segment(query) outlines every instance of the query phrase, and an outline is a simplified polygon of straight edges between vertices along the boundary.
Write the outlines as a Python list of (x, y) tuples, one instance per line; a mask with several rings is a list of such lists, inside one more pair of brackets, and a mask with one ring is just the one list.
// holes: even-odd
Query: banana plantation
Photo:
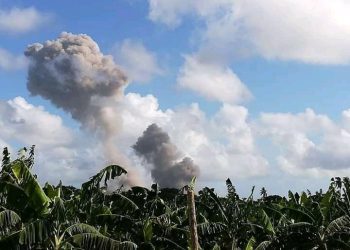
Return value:
[[(156, 183), (150, 189), (137, 186), (128, 189), (121, 187), (115, 188), (111, 192), (107, 185), (128, 173), (118, 165), (108, 166), (77, 188), (60, 183), (56, 186), (47, 183), (42, 187), (32, 172), (34, 161), (34, 146), (27, 153), (11, 160), (7, 148), (3, 150), (0, 178), (0, 249), (97, 249), (101, 250), (118, 249), (191, 249), (188, 202), (185, 188), (181, 189), (160, 188)], [(312, 193), (308, 191), (297, 193), (289, 192), (288, 197), (268, 194), (265, 189), (261, 189), (258, 199), (253, 195), (254, 187), (249, 198), (240, 198), (233, 185), (228, 178), (226, 182), (227, 192), (226, 197), (219, 197), (211, 187), (200, 190), (195, 197), (195, 204), (199, 249), (339, 249), (350, 249), (350, 178), (332, 178), (327, 191)]]

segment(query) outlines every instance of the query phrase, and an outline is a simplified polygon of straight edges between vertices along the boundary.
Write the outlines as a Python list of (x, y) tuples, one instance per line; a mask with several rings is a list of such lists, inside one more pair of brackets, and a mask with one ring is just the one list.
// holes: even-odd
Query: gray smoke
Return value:
[(101, 138), (105, 148), (105, 153), (109, 162), (127, 165), (127, 159), (118, 150), (113, 141), (116, 135), (120, 130), (121, 119), (118, 109), (118, 105), (123, 96), (124, 90), (127, 84), (127, 77), (120, 69), (111, 56), (104, 55), (92, 38), (87, 35), (81, 34), (77, 35), (64, 32), (55, 40), (47, 41), (42, 44), (36, 43), (28, 46), (24, 54), (30, 61), (28, 70), (27, 87), (32, 95), (38, 95), (50, 101), (56, 106), (63, 109), (70, 114), (75, 120), (79, 121), (83, 128), (93, 132)]
[(86, 127), (93, 129), (114, 130), (114, 125), (109, 122), (109, 116), (111, 115), (106, 107), (104, 98), (118, 98), (123, 94), (123, 90), (127, 83), (127, 79), (124, 74), (114, 62), (112, 57), (103, 55), (99, 49), (98, 45), (88, 36), (83, 34), (77, 35), (64, 32), (56, 40), (48, 41), (42, 44), (36, 43), (28, 46), (24, 55), (30, 59), (30, 63), (28, 73), (27, 87), (32, 95), (39, 95), (44, 98), (49, 100), (58, 107), (62, 108), (71, 114), (73, 118), (79, 121)]
[(176, 146), (171, 143), (169, 135), (160, 128), (156, 124), (152, 124), (144, 131), (142, 136), (138, 138), (137, 142), (133, 147), (137, 155), (143, 158), (152, 167), (151, 172), (152, 178), (162, 187), (182, 187), (187, 184), (193, 176), (198, 176), (199, 172), (198, 166), (194, 164), (192, 158), (186, 157), (179, 162), (180, 154)]

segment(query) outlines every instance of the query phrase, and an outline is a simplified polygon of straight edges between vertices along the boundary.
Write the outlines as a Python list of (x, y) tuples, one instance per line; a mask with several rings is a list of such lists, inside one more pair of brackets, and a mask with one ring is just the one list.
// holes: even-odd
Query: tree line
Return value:
[[(29, 149), (22, 150), (18, 157), (12, 160), (6, 147), (3, 151), (0, 175), (0, 249), (94, 249), (99, 250), (122, 249), (191, 249), (188, 202), (185, 189), (160, 188), (156, 183), (149, 189), (138, 185), (127, 189), (120, 186), (110, 191), (109, 185), (128, 172), (120, 166), (116, 165), (107, 166), (78, 188), (61, 184), (55, 185), (47, 183), (42, 187), (32, 172), (34, 164), (34, 146)], [(327, 191), (294, 193), (290, 191), (286, 197), (268, 194), (264, 187), (260, 192), (260, 198), (254, 199), (254, 186), (249, 197), (243, 198), (238, 195), (230, 179), (226, 179), (227, 193), (225, 197), (218, 196), (212, 188), (205, 187), (195, 195), (195, 214), (198, 242), (201, 249), (217, 250), (230, 249), (350, 249), (350, 178), (332, 178)]]

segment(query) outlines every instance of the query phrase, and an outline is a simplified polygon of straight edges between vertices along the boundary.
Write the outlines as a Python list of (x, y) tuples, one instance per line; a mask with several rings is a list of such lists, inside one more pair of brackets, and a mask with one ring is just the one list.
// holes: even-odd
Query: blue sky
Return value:
[[(83, 1), (14, 1), (0, 0), (0, 135), (0, 147), (8, 146), (15, 152), (18, 147), (36, 144), (38, 148), (38, 172), (42, 181), (60, 179), (76, 186), (106, 163), (105, 139), (101, 127), (91, 129), (82, 119), (72, 118), (72, 111), (63, 108), (43, 92), (35, 95), (27, 88), (28, 69), (35, 63), (23, 54), (28, 45), (57, 39), (63, 31), (73, 35), (86, 34), (97, 44), (103, 56), (112, 55), (116, 66), (126, 74), (129, 80), (118, 102), (103, 102), (119, 118), (111, 123), (122, 123), (112, 136), (112, 143), (131, 170), (137, 173), (139, 184), (147, 185), (152, 182), (152, 164), (147, 163), (134, 152), (131, 147), (151, 123), (156, 123), (167, 133), (178, 150), (179, 160), (185, 156), (191, 157), (200, 170), (199, 185), (209, 185), (224, 193), (224, 178), (231, 177), (241, 194), (248, 194), (252, 185), (263, 186), (272, 192), (285, 194), (289, 188), (296, 190), (325, 188), (330, 176), (349, 175), (350, 149), (350, 93), (349, 89), (350, 35), (350, 19), (347, 14), (350, 9), (350, 4), (343, 0), (327, 1), (311, 1), (270, 0), (166, 1), (157, 0)], [(122, 161), (118, 157), (110, 160)]]

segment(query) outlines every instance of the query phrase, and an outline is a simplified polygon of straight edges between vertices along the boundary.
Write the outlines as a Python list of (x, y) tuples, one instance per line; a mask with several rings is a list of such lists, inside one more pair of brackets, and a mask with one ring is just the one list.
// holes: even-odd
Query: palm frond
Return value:
[(305, 209), (300, 208), (288, 207), (284, 207), (280, 209), (283, 213), (287, 213), (289, 216), (289, 218), (293, 219), (296, 221), (303, 221), (311, 223), (315, 223), (315, 219), (311, 213)]
[(231, 201), (229, 202), (233, 202), (239, 199), (239, 197), (236, 192), (236, 190), (232, 183), (230, 179), (229, 178), (226, 180), (227, 192), (227, 198)]
[(116, 224), (131, 225), (132, 225), (133, 220), (130, 216), (126, 215), (114, 214), (99, 214), (95, 217), (97, 217), (97, 222), (100, 224), (108, 224), (112, 225)]
[(224, 220), (227, 222), (228, 222), (228, 220), (225, 214), (225, 210), (222, 204), (215, 193), (210, 189), (206, 187), (205, 189), (209, 194), (212, 199), (218, 207)]
[(325, 234), (330, 235), (336, 233), (340, 231), (344, 231), (344, 229), (349, 230), (350, 228), (350, 217), (346, 215), (344, 216), (342, 216), (330, 222), (325, 231)]
[(52, 208), (50, 214), (50, 216), (56, 220), (57, 221), (61, 221), (61, 222), (65, 221), (66, 217), (66, 211), (64, 201), (58, 196), (54, 198)]
[(197, 224), (197, 229), (200, 235), (204, 236), (207, 235), (215, 234), (220, 233), (226, 229), (227, 227), (226, 225), (220, 222), (205, 222)]
[(90, 225), (82, 223), (78, 223), (70, 226), (65, 230), (65, 232), (72, 236), (79, 234), (88, 233), (102, 235), (96, 228)]
[(256, 250), (264, 250), (268, 249), (269, 245), (270, 247), (271, 242), (269, 241), (264, 241), (260, 243), (255, 249)]
[(259, 221), (260, 223), (266, 231), (272, 234), (275, 234), (275, 231), (273, 226), (269, 217), (264, 210), (265, 209), (261, 209), (259, 212)]
[(254, 246), (256, 242), (255, 238), (252, 236), (249, 240), (245, 248), (245, 250), (253, 250), (254, 248)]
[(40, 213), (44, 213), (47, 212), (47, 209), (51, 200), (48, 198), (36, 179), (31, 173), (22, 160), (15, 160), (11, 165), (12, 171), (20, 185), (23, 189), (28, 198), (29, 203), (33, 209)]
[(128, 241), (123, 242), (117, 241), (103, 235), (94, 233), (81, 233), (83, 234), (78, 234), (73, 236), (73, 240), (75, 244), (84, 249), (95, 250), (132, 250), (137, 249), (137, 245), (135, 243)]
[(46, 240), (49, 235), (50, 231), (50, 229), (47, 224), (44, 220), (37, 220), (33, 222), (25, 225), (22, 229), (19, 234), (19, 242), (21, 245), (25, 245), (30, 246), (33, 244), (39, 243), (45, 240)]
[(2, 233), (5, 232), (7, 232), (13, 228), (19, 225), (21, 221), (21, 219), (19, 215), (13, 211), (9, 210), (5, 210), (0, 212), (0, 229)]
[(216, 242), (212, 249), (213, 250), (221, 250), (221, 248)]
[(120, 193), (116, 192), (112, 194), (113, 198), (117, 198), (112, 200), (114, 200), (114, 202), (113, 203), (118, 205), (118, 209), (121, 210), (126, 210), (135, 211), (139, 209), (139, 208), (136, 203), (132, 201), (132, 200)]
[(85, 191), (89, 191), (95, 188), (99, 188), (102, 181), (103, 180), (105, 186), (107, 186), (107, 182), (110, 180), (114, 179), (119, 176), (123, 174), (127, 174), (127, 172), (125, 169), (118, 165), (110, 165), (101, 170), (100, 172), (92, 177), (91, 177), (89, 181), (82, 184), (82, 189)]
[(184, 248), (175, 242), (165, 237), (158, 237), (157, 236), (156, 241), (161, 242), (165, 242), (171, 245), (171, 249), (175, 249), (184, 250), (186, 249)]

